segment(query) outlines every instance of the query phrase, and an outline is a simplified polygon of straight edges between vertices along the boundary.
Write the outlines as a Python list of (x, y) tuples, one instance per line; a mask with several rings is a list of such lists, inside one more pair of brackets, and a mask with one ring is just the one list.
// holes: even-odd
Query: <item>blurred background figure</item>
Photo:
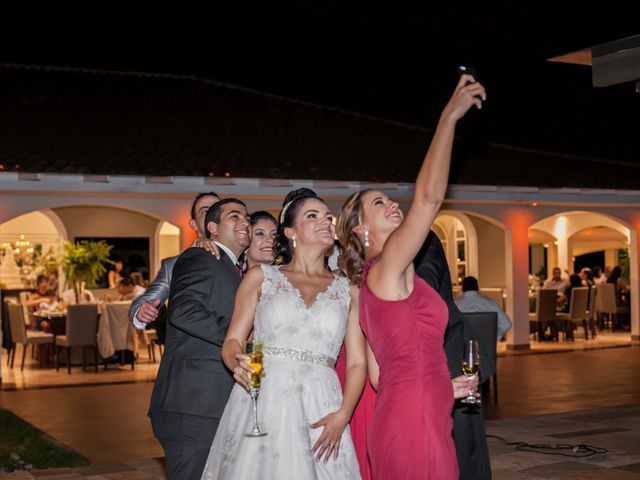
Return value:
[(134, 281), (131, 276), (127, 276), (122, 278), (119, 282), (117, 286), (117, 291), (119, 295), (117, 299), (119, 301), (130, 301), (134, 299), (134, 293), (135, 285)]
[(612, 284), (615, 286), (616, 300), (619, 306), (627, 306), (629, 303), (629, 289), (627, 285), (622, 277), (622, 269), (619, 264), (612, 269), (611, 273), (608, 277), (607, 282)]
[(569, 278), (569, 282), (568, 286), (563, 293), (559, 295), (557, 299), (558, 305), (558, 312), (569, 313), (570, 309), (570, 301), (573, 288), (578, 288), (583, 286), (582, 280), (579, 274), (572, 274)]
[(585, 286), (591, 287), (595, 285), (594, 275), (592, 270), (590, 268), (586, 267), (581, 269), (580, 274), (582, 285)]
[(43, 275), (39, 275), (36, 280), (36, 291), (30, 294), (25, 304), (29, 310), (30, 316), (30, 325), (32, 329), (41, 330), (46, 330), (47, 326), (47, 321), (33, 315), (35, 311), (47, 308), (57, 302), (57, 296), (51, 292), (49, 280), (47, 276)]
[(84, 283), (82, 283), (80, 292), (76, 300), (76, 293), (73, 288), (69, 288), (63, 291), (61, 295), (61, 298), (65, 305), (88, 304), (93, 303), (97, 303), (95, 297), (91, 291), (84, 288)]
[(601, 284), (603, 284), (607, 282), (607, 277), (603, 272), (601, 267), (599, 266), (594, 266), (592, 270), (593, 272), (594, 278), (594, 282), (596, 285)]
[(135, 299), (142, 295), (146, 291), (146, 287), (144, 285), (144, 279), (142, 273), (138, 272), (132, 272), (130, 276), (133, 281), (134, 285), (132, 295), (133, 293), (133, 299)]
[(58, 296), (60, 292), (59, 291), (59, 274), (57, 269), (48, 272), (47, 275), (49, 287), (49, 291), (51, 295)]
[(122, 276), (123, 265), (122, 261), (117, 260), (115, 264), (113, 269), (109, 271), (108, 276), (109, 289), (116, 289), (120, 281), (123, 277)]
[(552, 277), (544, 283), (544, 288), (554, 289), (558, 290), (558, 294), (564, 294), (569, 285), (568, 281), (562, 277), (562, 272), (559, 267), (555, 267), (552, 271)]

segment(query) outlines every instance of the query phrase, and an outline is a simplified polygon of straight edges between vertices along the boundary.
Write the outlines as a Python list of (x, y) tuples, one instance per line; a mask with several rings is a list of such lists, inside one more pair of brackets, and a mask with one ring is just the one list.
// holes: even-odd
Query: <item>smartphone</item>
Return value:
[(476, 81), (478, 80), (476, 72), (474, 68), (467, 67), (463, 66), (458, 66), (457, 69), (458, 76), (460, 76), (464, 74), (471, 75), (474, 79)]

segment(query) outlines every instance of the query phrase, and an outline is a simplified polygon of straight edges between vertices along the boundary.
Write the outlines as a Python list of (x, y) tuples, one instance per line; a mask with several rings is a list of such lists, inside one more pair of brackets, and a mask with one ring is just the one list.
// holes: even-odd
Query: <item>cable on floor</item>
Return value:
[(505, 445), (512, 446), (518, 451), (530, 452), (542, 454), (557, 455), (576, 458), (583, 458), (592, 456), (598, 454), (604, 454), (609, 452), (605, 448), (584, 444), (557, 444), (554, 446), (546, 444), (529, 444), (525, 442), (509, 442), (505, 439), (497, 435), (487, 434), (486, 438), (495, 438)]

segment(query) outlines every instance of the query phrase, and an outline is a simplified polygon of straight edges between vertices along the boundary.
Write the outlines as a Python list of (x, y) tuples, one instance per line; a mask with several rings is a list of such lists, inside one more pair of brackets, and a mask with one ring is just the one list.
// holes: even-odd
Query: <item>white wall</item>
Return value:
[(57, 207), (52, 210), (60, 217), (66, 227), (68, 235), (70, 241), (77, 237), (146, 237), (152, 240), (158, 225), (158, 220), (146, 215), (122, 209), (106, 207), (88, 206)]
[[(181, 251), (180, 246), (180, 228), (165, 221), (161, 223), (158, 234), (158, 260), (178, 255)], [(151, 274), (152, 278), (156, 272), (152, 270)], [(158, 269), (159, 267), (159, 261), (158, 263)]]
[(505, 255), (505, 241), (504, 230), (497, 226), (479, 217), (473, 215), (467, 214), (474, 226), (476, 231), (478, 246), (478, 280), (481, 287), (500, 287), (504, 288), (506, 284)]

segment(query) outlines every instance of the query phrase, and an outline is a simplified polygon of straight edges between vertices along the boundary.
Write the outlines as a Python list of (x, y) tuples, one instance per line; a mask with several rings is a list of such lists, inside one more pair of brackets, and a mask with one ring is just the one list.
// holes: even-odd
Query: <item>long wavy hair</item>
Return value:
[(313, 190), (306, 188), (299, 188), (288, 193), (283, 202), (283, 208), (279, 214), (275, 248), (276, 250), (276, 264), (286, 264), (290, 262), (293, 256), (293, 243), (284, 233), (285, 228), (289, 228), (294, 227), (296, 217), (305, 200), (312, 198), (322, 201)]
[(336, 233), (341, 249), (341, 253), (338, 262), (338, 266), (352, 284), (360, 286), (362, 271), (365, 261), (365, 248), (363, 243), (358, 236), (353, 232), (353, 228), (361, 224), (362, 206), (361, 198), (366, 193), (372, 191), (372, 189), (364, 189), (349, 196), (343, 205), (337, 217), (336, 228)]

